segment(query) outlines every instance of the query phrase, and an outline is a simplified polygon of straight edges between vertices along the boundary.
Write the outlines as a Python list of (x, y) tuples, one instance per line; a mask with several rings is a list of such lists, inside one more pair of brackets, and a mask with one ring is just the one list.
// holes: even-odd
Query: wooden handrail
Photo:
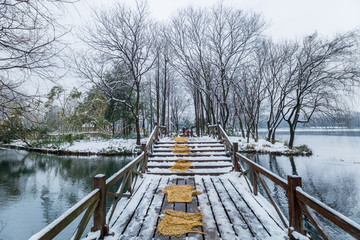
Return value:
[(219, 128), (221, 133), (224, 137), (226, 142), (228, 143), (232, 150), (233, 145), (230, 139), (225, 131), (221, 125), (219, 123), (218, 128)]
[[(145, 144), (143, 144), (141, 154), (139, 155), (120, 170), (105, 181), (105, 175), (97, 175), (94, 180), (95, 189), (63, 214), (42, 230), (31, 237), (30, 240), (39, 240), (52, 239), (57, 235), (79, 216), (83, 212), (87, 210), (75, 232), (73, 239), (79, 239), (89, 220), (92, 214), (94, 214), (94, 225), (96, 221), (98, 225), (104, 225), (102, 226), (97, 226), (96, 230), (100, 227), (102, 237), (105, 233), (106, 235), (107, 227), (104, 219), (106, 212), (105, 195), (116, 197), (111, 209), (114, 210), (121, 197), (126, 196), (131, 196), (133, 187), (136, 183), (137, 176), (141, 174), (146, 168), (145, 164), (147, 159), (147, 153), (152, 151), (153, 141), (158, 139), (160, 127), (155, 123), (155, 127), (149, 137)], [(122, 179), (122, 183), (117, 193), (107, 193), (109, 188)], [(123, 194), (122, 192), (124, 189), (125, 185), (128, 185), (130, 194)], [(99, 184), (99, 178), (103, 179), (101, 184)], [(135, 181), (132, 180), (134, 173), (135, 175)], [(108, 220), (112, 217), (110, 216)]]
[[(294, 185), (292, 192), (293, 202), (298, 202), (300, 206), (300, 209), (298, 208), (294, 211), (298, 211), (300, 210), (301, 214), (306, 214), (311, 220), (314, 225), (317, 223), (319, 226), (315, 226), (323, 237), (326, 237), (323, 239), (331, 239), (331, 236), (327, 237), (329, 235), (328, 233), (321, 223), (318, 223), (318, 218), (317, 220), (311, 211), (312, 209), (357, 239), (360, 239), (360, 225), (347, 217), (340, 213), (303, 191), (301, 187), (297, 187)], [(236, 153), (236, 158), (244, 162), (249, 165), (252, 170), (254, 171), (254, 175), (260, 173), (284, 189), (289, 195), (290, 187), (287, 181), (279, 176), (275, 174), (258, 164), (247, 158), (239, 153)], [(299, 229), (294, 229), (302, 233), (302, 222), (296, 222), (295, 225), (297, 225)], [(291, 215), (295, 214), (297, 221), (302, 221), (302, 217), (299, 217), (299, 213), (291, 212)], [(288, 176), (288, 178), (298, 178), (300, 177), (294, 176)], [(289, 226), (292, 227), (295, 224), (290, 222)], [(302, 211), (304, 207), (307, 211)], [(289, 239), (293, 239), (291, 234)], [(292, 221), (294, 221), (294, 217), (292, 217)], [(289, 209), (289, 212), (294, 210)]]
[(155, 139), (158, 132), (159, 127), (158, 126), (156, 123), (155, 127), (149, 137), (146, 143), (146, 147), (149, 148), (151, 147), (154, 139)]
[(110, 190), (108, 189), (112, 186), (124, 176), (138, 163), (142, 160), (144, 159), (144, 154), (143, 152), (134, 159), (116, 173), (114, 174), (106, 180), (106, 190)]
[(286, 191), (288, 191), (288, 184), (286, 180), (275, 174), (258, 164), (252, 161), (239, 153), (236, 153), (237, 158), (244, 162), (257, 171), (281, 187)]
[(357, 239), (360, 239), (360, 225), (355, 222), (347, 217), (328, 206), (323, 203), (302, 190), (302, 188), (298, 187), (296, 189), (296, 198), (300, 201), (316, 211), (320, 214), (339, 227)]
[(72, 207), (69, 209), (59, 217), (42, 230), (36, 234), (32, 236), (29, 240), (39, 240), (52, 239), (64, 229), (75, 219), (85, 210), (88, 208), (99, 199), (100, 195), (100, 191), (99, 189), (95, 189)]

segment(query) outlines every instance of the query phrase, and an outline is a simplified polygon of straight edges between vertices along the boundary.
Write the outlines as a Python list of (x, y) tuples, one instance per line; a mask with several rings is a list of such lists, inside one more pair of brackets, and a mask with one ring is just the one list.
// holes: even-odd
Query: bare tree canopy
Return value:
[[(78, 64), (81, 74), (92, 82), (101, 86), (105, 94), (111, 99), (121, 103), (126, 103), (131, 110), (136, 120), (137, 144), (140, 144), (140, 120), (139, 116), (140, 104), (141, 83), (144, 76), (153, 67), (154, 59), (152, 55), (152, 49), (155, 42), (155, 33), (152, 31), (153, 25), (149, 18), (147, 5), (143, 2), (137, 2), (136, 8), (133, 9), (125, 5), (118, 3), (110, 10), (95, 11), (94, 16), (95, 20), (93, 25), (89, 25), (81, 39), (90, 47), (92, 55), (87, 53), (83, 62)], [(126, 99), (116, 98), (116, 81), (111, 85), (107, 84), (104, 75), (112, 69), (116, 65), (123, 66), (125, 73), (131, 80), (126, 84), (129, 86), (128, 93), (135, 95), (135, 101), (130, 104)], [(99, 65), (101, 70), (95, 70)]]
[(56, 17), (59, 9), (62, 7), (63, 1), (42, 1), (38, 0), (30, 1), (15, 1), (1, 0), (0, 5), (0, 100), (1, 113), (7, 115), (12, 110), (18, 109), (24, 111), (26, 107), (30, 105), (32, 98), (24, 89), (24, 83), (31, 78), (41, 78), (52, 79), (56, 75), (53, 69), (59, 62), (59, 53), (64, 46), (58, 45), (58, 39), (66, 33), (66, 30), (58, 24)]

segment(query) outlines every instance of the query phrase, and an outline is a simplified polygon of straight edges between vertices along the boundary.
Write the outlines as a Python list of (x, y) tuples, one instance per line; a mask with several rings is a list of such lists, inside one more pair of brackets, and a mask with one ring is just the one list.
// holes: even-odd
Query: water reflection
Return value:
[[(69, 157), (45, 155), (23, 151), (7, 150), (0, 150), (0, 219), (5, 225), (4, 229), (0, 232), (0, 239), (27, 239), (33, 234), (40, 230), (59, 216), (69, 208), (81, 199), (92, 190), (93, 180), (93, 176), (99, 173), (104, 173), (108, 176), (110, 176), (124, 166), (133, 157)], [(68, 233), (62, 236), (69, 236), (73, 229), (70, 229)]]
[[(265, 155), (248, 155), (248, 157), (280, 176), (286, 179), (288, 174), (298, 175), (302, 177), (303, 189), (310, 194), (356, 222), (360, 224), (360, 164), (356, 164), (360, 159), (360, 138), (357, 133), (343, 134), (336, 134), (332, 132), (327, 135), (322, 134), (304, 135), (297, 136), (297, 144), (307, 144), (314, 150), (314, 156), (308, 157), (292, 157)], [(288, 215), (286, 193), (279, 187), (275, 185), (270, 181), (266, 181), (273, 195), (277, 200), (285, 214)], [(354, 239), (329, 222), (320, 217), (329, 228), (335, 239)], [(305, 226), (309, 231), (314, 239), (321, 239), (317, 234), (315, 229), (306, 220)]]

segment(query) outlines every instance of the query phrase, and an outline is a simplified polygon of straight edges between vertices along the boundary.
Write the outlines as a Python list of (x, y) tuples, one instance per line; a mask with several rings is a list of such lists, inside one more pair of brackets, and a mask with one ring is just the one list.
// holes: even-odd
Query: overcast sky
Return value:
[[(292, 39), (300, 39), (317, 31), (321, 35), (330, 37), (337, 33), (360, 29), (360, 0), (256, 0), (225, 0), (221, 1), (217, 0), (147, 0), (153, 17), (154, 18), (161, 21), (165, 21), (175, 14), (177, 10), (192, 5), (198, 7), (206, 7), (213, 6), (221, 2), (225, 5), (240, 9), (261, 13), (269, 25), (265, 33), (270, 36), (275, 40)], [(111, 7), (116, 1), (123, 2), (129, 5), (135, 5), (135, 0), (81, 0), (74, 4), (75, 8), (71, 7), (66, 15), (65, 23), (78, 27), (91, 21), (91, 8), (96, 9)], [(360, 111), (360, 98), (356, 97), (352, 100), (354, 100), (353, 108)], [(64, 83), (66, 88), (70, 86), (71, 88), (75, 85), (73, 81), (65, 81)], [(76, 38), (71, 41), (76, 43)]]
[[(221, 1), (217, 0), (148, 0), (152, 15), (156, 19), (165, 21), (175, 14), (177, 9), (186, 7), (190, 5), (203, 7), (216, 5), (217, 3), (222, 2), (226, 5), (241, 9), (262, 13), (265, 19), (270, 24), (266, 33), (272, 36), (274, 40), (287, 39), (298, 39), (306, 35), (310, 35), (316, 31), (321, 35), (331, 36), (337, 32), (342, 32), (352, 30), (360, 27), (360, 0), (258, 0), (225, 0)], [(91, 20), (90, 7), (97, 9), (102, 5), (106, 7), (110, 7), (116, 0), (82, 0), (75, 4), (78, 13), (72, 12), (69, 20), (77, 25)], [(135, 0), (117, 0), (130, 5), (135, 5)]]

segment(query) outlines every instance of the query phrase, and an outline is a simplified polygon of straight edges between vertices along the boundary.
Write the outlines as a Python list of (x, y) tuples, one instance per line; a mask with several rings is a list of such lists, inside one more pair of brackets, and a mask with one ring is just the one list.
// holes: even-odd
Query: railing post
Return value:
[(220, 122), (217, 122), (217, 128), (218, 140), (222, 139), (221, 138), (220, 126)]
[(303, 220), (302, 211), (297, 199), (296, 198), (296, 187), (302, 187), (302, 184), (301, 177), (294, 175), (289, 175), (288, 178), (288, 184), (289, 188), (288, 193), (289, 218), (289, 235), (290, 239), (294, 239), (292, 235), (292, 231), (291, 226), (293, 230), (298, 232), (302, 234), (304, 234), (303, 225)]
[(159, 127), (157, 122), (155, 122), (154, 125), (156, 129), (155, 136), (155, 140), (158, 141), (159, 141)]
[(207, 127), (207, 135), (211, 136), (210, 135), (210, 131), (209, 126), (210, 124), (208, 122)]
[(253, 191), (254, 195), (257, 195), (258, 193), (257, 176), (257, 173), (255, 169), (253, 168), (252, 167), (253, 181)]
[(233, 142), (233, 159), (234, 169), (236, 172), (240, 172), (240, 170), (239, 163), (237, 158), (238, 146), (238, 142)]
[(108, 231), (108, 227), (106, 225), (105, 227), (106, 219), (105, 221), (106, 213), (106, 178), (105, 174), (99, 174), (94, 177), (94, 189), (100, 189), (100, 196), (98, 204), (94, 212), (94, 225), (92, 229), (92, 231), (96, 231), (100, 230), (100, 239), (103, 239), (105, 235)]
[(144, 152), (144, 157), (142, 170), (144, 173), (147, 169), (147, 163), (148, 159), (147, 152), (146, 143), (142, 143), (141, 146), (141, 151)]

